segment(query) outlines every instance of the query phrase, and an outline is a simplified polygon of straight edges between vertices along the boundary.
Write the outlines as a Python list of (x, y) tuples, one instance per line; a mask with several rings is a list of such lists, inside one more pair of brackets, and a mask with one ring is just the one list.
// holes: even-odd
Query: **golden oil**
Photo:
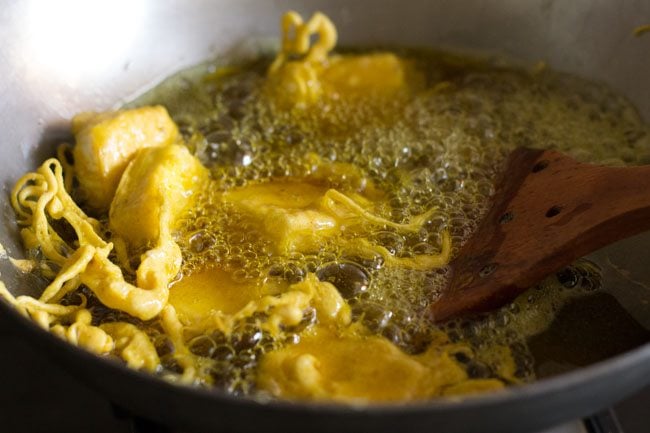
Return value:
[[(372, 95), (366, 100), (337, 101), (324, 99), (305, 111), (284, 111), (275, 107), (261, 94), (268, 62), (264, 57), (229, 70), (228, 74), (213, 73), (219, 68), (213, 64), (175, 76), (134, 104), (160, 103), (167, 106), (192, 150), (212, 172), (212, 182), (180, 225), (176, 238), (184, 254), (183, 276), (212, 266), (229, 271), (237, 281), (300, 281), (307, 272), (316, 272), (365, 289), (349, 292), (354, 317), (408, 352), (417, 353), (425, 347), (433, 326), (426, 318), (426, 308), (447, 282), (447, 269), (419, 271), (385, 267), (382, 259), (345, 255), (338, 238), (322, 243), (320, 250), (282, 256), (274, 253), (271, 243), (247, 217), (218, 197), (224, 192), (253, 183), (269, 182), (281, 178), (306, 179), (315, 169), (308, 155), (315, 154), (325, 161), (354, 164), (386, 197), (377, 209), (382, 217), (401, 223), (435, 206), (435, 213), (418, 232), (406, 234), (378, 226), (363, 227), (369, 239), (399, 257), (431, 253), (440, 249), (442, 229), (450, 230), (454, 255), (472, 234), (488, 207), (507, 154), (517, 147), (555, 148), (584, 161), (615, 165), (650, 163), (650, 131), (627, 101), (601, 85), (550, 71), (529, 71), (431, 51), (403, 50), (401, 55), (412, 60), (421, 74), (421, 84), (388, 99)], [(553, 276), (499, 311), (474, 320), (454, 320), (443, 326), (451, 340), (469, 344), (475, 357), (458, 356), (458, 362), (465, 365), (470, 377), (498, 377), (490, 350), (502, 344), (510, 348), (517, 364), (516, 379), (523, 381), (534, 379), (533, 361), (526, 345), (526, 338), (547, 326), (565, 301), (600, 286), (600, 274), (586, 261), (573, 267), (581, 280), (570, 288)], [(250, 322), (229, 337), (219, 333), (195, 337), (188, 345), (194, 354), (211, 359), (213, 384), (235, 393), (253, 393), (255, 364), (265, 352), (300, 339), (300, 330), (315, 320), (309, 313), (297, 329), (287, 329), (280, 340), (271, 338)], [(164, 357), (165, 341), (156, 340), (167, 374), (174, 373), (173, 359)], [(342, 239), (355, 234), (343, 232)], [(333, 267), (348, 264), (345, 270)]]

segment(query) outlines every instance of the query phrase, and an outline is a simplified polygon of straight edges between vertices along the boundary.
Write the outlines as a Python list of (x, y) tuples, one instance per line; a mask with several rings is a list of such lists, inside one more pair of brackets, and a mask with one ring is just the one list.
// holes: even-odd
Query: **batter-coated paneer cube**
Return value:
[(89, 206), (101, 211), (108, 209), (121, 177), (128, 164), (139, 150), (145, 148), (170, 145), (178, 139), (178, 129), (163, 106), (151, 106), (114, 112), (98, 113), (83, 113), (75, 116), (72, 122), (72, 129), (76, 139), (76, 144), (73, 151), (75, 170), (81, 193)]
[(339, 232), (338, 222), (332, 217), (320, 211), (319, 206), (321, 199), (328, 189), (298, 180), (291, 180), (257, 184), (229, 191), (223, 195), (224, 200), (233, 203), (243, 212), (258, 223), (268, 237), (273, 240), (276, 251), (280, 254), (284, 254), (295, 251), (304, 252), (319, 249), (319, 245), (322, 240), (332, 236)]
[(259, 213), (258, 208), (265, 207), (279, 207), (287, 209), (304, 209), (317, 206), (327, 189), (326, 187), (312, 184), (301, 179), (291, 179), (287, 180), (273, 180), (269, 182), (245, 185), (245, 187), (237, 188), (225, 192), (223, 197), (227, 201), (247, 207), (253, 213)]
[(391, 53), (379, 53), (367, 55), (335, 57), (331, 60), (331, 64), (323, 70), (321, 80), (326, 92), (336, 93), (341, 96), (374, 93), (389, 94), (406, 86), (407, 63)]
[(268, 207), (260, 207), (258, 214), (263, 214), (264, 228), (268, 235), (275, 241), (276, 249), (280, 254), (287, 254), (293, 252), (309, 252), (318, 251), (323, 240), (339, 232), (337, 221), (329, 215), (316, 210), (307, 209), (303, 210), (287, 209), (270, 206)]
[(136, 248), (155, 242), (163, 232), (169, 232), (182, 212), (190, 206), (208, 175), (207, 169), (182, 145), (167, 146), (144, 149), (131, 162), (122, 177), (111, 205), (109, 215), (109, 226), (114, 236), (124, 240), (130, 246)]
[(316, 102), (324, 95), (334, 99), (341, 99), (373, 95), (390, 96), (401, 90), (407, 89), (413, 78), (417, 76), (411, 63), (390, 53), (377, 53), (366, 55), (356, 55), (331, 57), (327, 66), (316, 65), (303, 61), (290, 61), (277, 70), (269, 74), (268, 89), (273, 98), (282, 105), (288, 107), (297, 106), (303, 108)]

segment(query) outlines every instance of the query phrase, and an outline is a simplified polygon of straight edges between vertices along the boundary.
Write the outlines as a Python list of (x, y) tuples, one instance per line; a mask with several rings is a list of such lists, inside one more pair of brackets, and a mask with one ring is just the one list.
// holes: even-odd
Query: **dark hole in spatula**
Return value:
[(561, 212), (562, 208), (559, 206), (555, 205), (548, 209), (545, 215), (547, 218), (551, 218), (556, 216)]

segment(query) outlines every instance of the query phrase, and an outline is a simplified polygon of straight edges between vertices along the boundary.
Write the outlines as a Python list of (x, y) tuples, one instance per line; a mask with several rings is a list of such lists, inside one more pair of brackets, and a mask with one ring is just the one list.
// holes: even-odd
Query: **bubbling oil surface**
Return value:
[[(378, 210), (382, 217), (403, 223), (435, 206), (437, 211), (418, 232), (405, 234), (388, 228), (366, 227), (370, 240), (402, 258), (439, 251), (441, 229), (450, 230), (454, 255), (471, 235), (488, 207), (507, 155), (518, 146), (559, 149), (583, 161), (614, 165), (650, 163), (650, 131), (627, 101), (603, 86), (543, 69), (532, 71), (495, 65), (487, 61), (428, 51), (402, 50), (401, 55), (414, 61), (422, 81), (414, 91), (366, 104), (321, 101), (314, 109), (298, 114), (275, 109), (262, 95), (268, 57), (226, 68), (212, 64), (178, 74), (133, 104), (161, 103), (167, 107), (191, 149), (211, 171), (212, 183), (180, 225), (177, 240), (184, 254), (183, 275), (214, 266), (230, 271), (235, 281), (299, 281), (309, 272), (316, 272), (319, 278), (334, 282), (351, 304), (354, 318), (411, 354), (424, 349), (433, 327), (426, 317), (426, 308), (446, 282), (447, 270), (416, 271), (383, 266), (383, 259), (347, 256), (336, 241), (325, 241), (320, 250), (310, 254), (274, 255), (270, 241), (233, 206), (218, 199), (218, 195), (233, 188), (284, 177), (300, 178), (310, 175), (315, 168), (307, 155), (316, 154), (324, 161), (351, 163), (387, 197)], [(496, 377), (491, 349), (498, 345), (509, 346), (517, 365), (516, 378), (525, 382), (534, 378), (533, 360), (526, 345), (526, 338), (546, 328), (564, 301), (600, 288), (600, 269), (585, 260), (565, 270), (563, 276), (550, 278), (499, 311), (474, 320), (456, 320), (443, 326), (452, 341), (468, 342), (476, 354), (473, 358), (457, 355), (471, 377)], [(313, 319), (309, 315), (297, 329), (287, 330), (284, 341), (275, 341), (248, 323), (229, 340), (218, 334), (198, 337), (188, 345), (195, 354), (220, 360), (213, 375), (215, 384), (235, 393), (252, 393), (256, 360), (268, 351), (299, 339), (299, 331)], [(175, 368), (163, 358), (167, 374)], [(164, 353), (164, 340), (156, 346)]]

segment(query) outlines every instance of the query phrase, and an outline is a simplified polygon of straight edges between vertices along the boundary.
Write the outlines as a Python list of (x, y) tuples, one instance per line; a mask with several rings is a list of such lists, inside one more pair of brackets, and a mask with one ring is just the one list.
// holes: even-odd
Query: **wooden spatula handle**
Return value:
[(462, 249), (457, 259), (452, 262), (451, 285), (430, 308), (435, 321), (444, 320), (461, 312), (493, 309), (513, 299), (516, 295), (573, 260), (606, 245), (650, 228), (650, 166), (613, 168), (579, 163), (559, 152), (524, 149), (519, 149), (511, 155), (495, 202), (476, 232)]

